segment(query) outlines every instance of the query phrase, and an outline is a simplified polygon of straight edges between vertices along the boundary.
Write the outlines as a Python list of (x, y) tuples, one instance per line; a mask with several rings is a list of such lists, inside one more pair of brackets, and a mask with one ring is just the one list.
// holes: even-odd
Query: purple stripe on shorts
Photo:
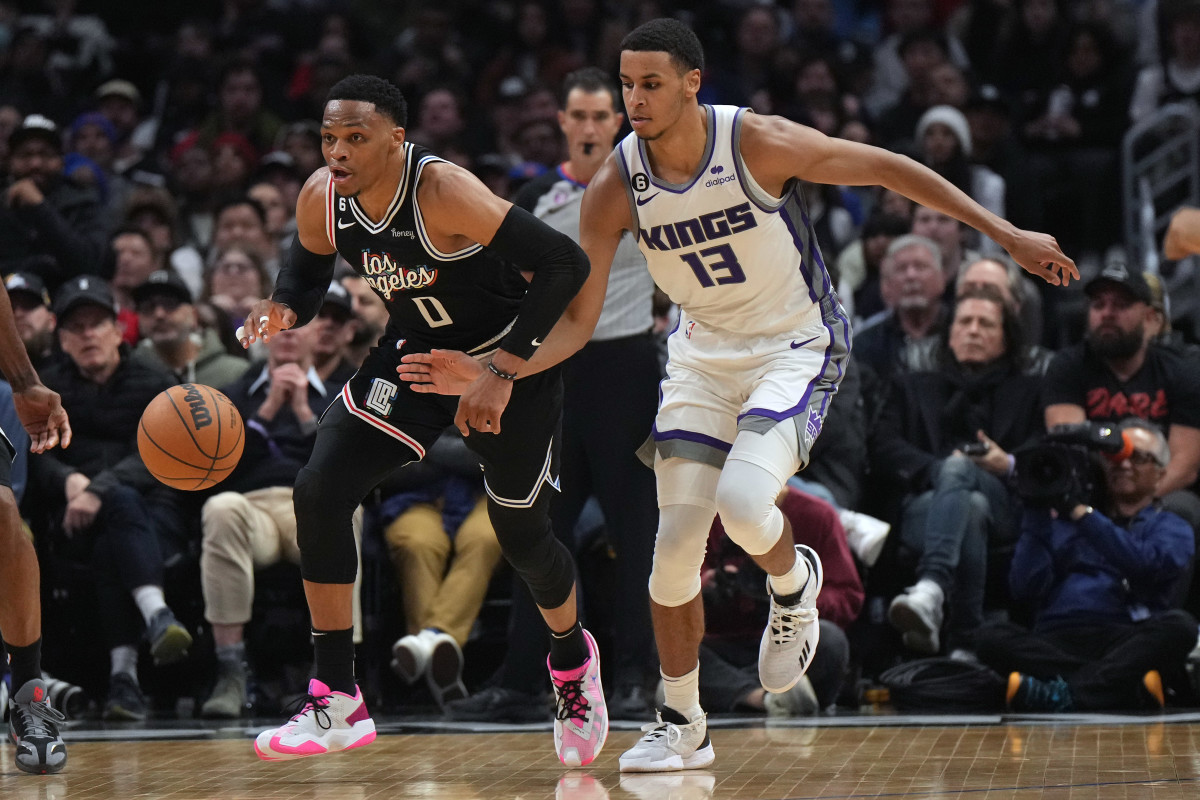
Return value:
[(661, 432), (655, 427), (652, 432), (653, 439), (657, 442), (667, 440), (677, 439), (689, 441), (708, 446), (726, 453), (731, 450), (732, 445), (716, 438), (704, 434), (678, 429)]

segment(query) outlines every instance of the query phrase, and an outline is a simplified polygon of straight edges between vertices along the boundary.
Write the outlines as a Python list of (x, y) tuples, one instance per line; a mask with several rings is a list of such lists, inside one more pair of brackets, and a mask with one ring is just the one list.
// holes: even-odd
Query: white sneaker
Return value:
[(584, 664), (572, 670), (562, 671), (553, 669), (547, 657), (547, 663), (555, 696), (554, 742), (556, 753), (563, 764), (570, 767), (586, 766), (594, 761), (603, 748), (609, 731), (608, 712), (601, 681), (600, 657), (597, 644), (590, 633), (584, 628), (583, 633), (589, 649), (589, 658)]
[(769, 717), (786, 718), (814, 716), (820, 712), (820, 705), (814, 689), (808, 676), (804, 674), (793, 687), (786, 692), (779, 694), (767, 692), (763, 698), (763, 703)]
[(632, 795), (643, 800), (708, 800), (713, 797), (716, 780), (714, 775), (706, 773), (668, 774), (634, 774), (623, 775), (620, 779), (620, 788)]
[(375, 726), (368, 713), (361, 691), (356, 688), (355, 696), (332, 691), (321, 681), (314, 679), (309, 682), (308, 694), (300, 711), (281, 727), (260, 732), (255, 742), (255, 751), (262, 760), (273, 761), (295, 759), (355, 748), (370, 744), (376, 737)]
[(690, 723), (679, 713), (669, 707), (663, 706), (657, 713), (658, 722), (643, 726), (644, 735), (635, 745), (619, 757), (620, 772), (663, 772), (707, 767), (713, 763), (715, 756), (707, 731), (705, 714)]
[(392, 650), (393, 658), (391, 665), (395, 673), (407, 683), (412, 684), (427, 672), (437, 633), (428, 629), (423, 629), (417, 634), (404, 636), (394, 644)]
[(782, 693), (792, 688), (808, 668), (816, 651), (819, 638), (818, 612), (815, 603), (823, 584), (823, 571), (820, 558), (813, 549), (805, 545), (796, 545), (797, 556), (807, 559), (810, 570), (809, 577), (801, 593), (799, 602), (791, 606), (778, 605), (767, 577), (767, 590), (770, 600), (769, 619), (761, 640), (758, 661), (760, 684), (769, 692)]
[(876, 563), (882, 551), (891, 528), (889, 523), (859, 512), (842, 509), (837, 512), (847, 536), (847, 543), (853, 552), (865, 566), (870, 567)]
[(892, 625), (902, 633), (905, 646), (914, 651), (935, 656), (940, 650), (940, 630), (943, 620), (944, 595), (940, 585), (929, 579), (921, 579), (914, 585), (907, 588), (904, 593), (895, 597), (889, 607), (888, 618)]

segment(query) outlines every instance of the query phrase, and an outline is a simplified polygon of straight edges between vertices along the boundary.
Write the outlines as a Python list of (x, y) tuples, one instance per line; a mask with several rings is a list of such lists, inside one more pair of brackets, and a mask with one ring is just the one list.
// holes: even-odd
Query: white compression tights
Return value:
[(753, 556), (768, 552), (783, 531), (783, 517), (775, 502), (787, 479), (800, 466), (794, 425), (785, 421), (764, 435), (751, 432), (739, 433), (723, 469), (680, 458), (656, 459), (655, 468), (659, 496), (660, 518), (649, 588), (650, 597), (661, 606), (676, 607), (691, 601), (700, 591), (700, 575), (708, 534), (715, 513), (719, 513), (724, 527), (731, 540)]

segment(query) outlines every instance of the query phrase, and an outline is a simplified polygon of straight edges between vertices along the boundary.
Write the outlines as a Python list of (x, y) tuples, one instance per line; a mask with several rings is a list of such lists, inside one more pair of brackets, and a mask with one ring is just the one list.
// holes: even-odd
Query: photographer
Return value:
[[(1013, 709), (1055, 711), (1139, 708), (1148, 705), (1163, 706), (1162, 675), (1180, 672), (1197, 639), (1197, 621), (1174, 606), (1194, 552), (1192, 531), (1185, 521), (1154, 500), (1156, 487), (1170, 461), (1170, 450), (1162, 433), (1150, 423), (1131, 418), (1120, 427), (1128, 448), (1105, 461), (1106, 500), (1091, 496), (1085, 481), (1071, 481), (1075, 485), (1052, 502), (1053, 508), (1029, 504), (1010, 571), (1010, 585), (1015, 598), (1035, 604), (1035, 621), (1031, 632), (1011, 623), (990, 624), (979, 632), (977, 651), (980, 660), (1009, 677), (1008, 700)], [(1102, 511), (1091, 507), (1092, 501), (1104, 506)]]
[(989, 544), (1015, 540), (1017, 527), (1015, 500), (1007, 485), (1012, 462), (1008, 452), (1041, 434), (1039, 378), (1024, 368), (1021, 328), (1013, 309), (992, 286), (967, 289), (957, 300), (939, 370), (898, 376), (870, 441), (872, 465), (880, 484), (903, 490), (900, 536), (903, 549), (919, 557), (916, 583), (892, 601), (888, 618), (903, 634), (908, 649), (932, 655), (941, 651), (940, 633), (947, 601), (950, 609), (949, 646), (965, 658), (974, 648), (974, 635), (982, 620)]

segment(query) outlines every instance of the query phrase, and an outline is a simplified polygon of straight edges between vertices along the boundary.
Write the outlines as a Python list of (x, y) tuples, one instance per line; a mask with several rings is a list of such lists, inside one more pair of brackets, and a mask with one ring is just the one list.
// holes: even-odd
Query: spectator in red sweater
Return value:
[(817, 600), (820, 631), (819, 644), (811, 666), (796, 687), (780, 695), (767, 693), (759, 683), (756, 664), (762, 625), (768, 609), (764, 572), (738, 547), (728, 540), (718, 516), (710, 530), (707, 552), (702, 571), (702, 585), (707, 631), (700, 650), (701, 700), (704, 707), (717, 711), (764, 711), (774, 716), (798, 716), (814, 714), (836, 702), (848, 664), (849, 644), (844, 630), (857, 618), (863, 604), (864, 591), (836, 509), (824, 501), (787, 486), (775, 501), (790, 522), (795, 541), (812, 547), (821, 557), (824, 575), (823, 588)]

